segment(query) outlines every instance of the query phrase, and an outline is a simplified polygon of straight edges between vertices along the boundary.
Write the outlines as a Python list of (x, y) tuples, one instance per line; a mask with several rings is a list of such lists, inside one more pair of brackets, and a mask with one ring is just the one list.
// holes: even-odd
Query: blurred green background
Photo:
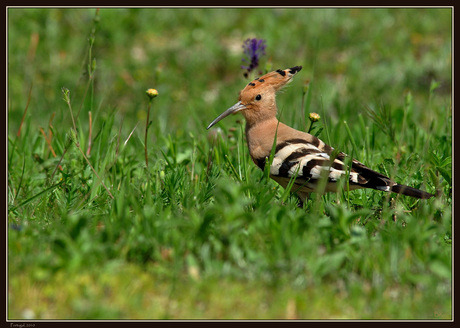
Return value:
[[(229, 9), (95, 8), (8, 8), (8, 294), (10, 319), (451, 319), (452, 153), (452, 8), (336, 8), (233, 8)], [(205, 128), (215, 117), (237, 101), (239, 91), (248, 83), (242, 71), (243, 42), (248, 38), (266, 39), (267, 48), (258, 68), (263, 71), (302, 65), (303, 69), (277, 99), (284, 123), (305, 131), (308, 111), (322, 115), (315, 131), (325, 141), (402, 183), (440, 194), (438, 198), (424, 202), (367, 190), (313, 197), (303, 210), (272, 181), (266, 181), (247, 153), (241, 116), (228, 117), (209, 132)], [(110, 197), (71, 140), (72, 119), (61, 90), (68, 87), (81, 146), (114, 197)], [(144, 134), (148, 100), (144, 92), (150, 87), (159, 90), (150, 111), (149, 168), (144, 163)], [(379, 114), (372, 119), (366, 115), (366, 107)], [(48, 136), (56, 156), (52, 154), (43, 134)], [(87, 144), (92, 126), (92, 148)], [(213, 143), (214, 134), (223, 136)]]
[[(302, 86), (302, 80), (315, 80), (317, 88), (311, 106), (319, 111), (320, 105), (333, 119), (346, 98), (354, 99), (357, 112), (364, 103), (369, 104), (401, 97), (396, 91), (409, 88), (413, 94), (426, 93), (432, 80), (440, 81), (442, 94), (449, 94), (451, 81), (451, 11), (447, 9), (168, 9), (151, 9), (101, 9), (93, 55), (97, 61), (96, 98), (95, 103), (106, 112), (113, 108), (128, 120), (142, 119), (145, 111), (144, 90), (149, 87), (156, 87), (163, 96), (158, 98), (156, 116), (163, 132), (178, 130), (200, 130), (216, 115), (236, 102), (238, 93), (246, 82), (240, 69), (243, 41), (248, 38), (264, 38), (267, 42), (267, 55), (261, 61), (262, 69), (268, 60), (274, 69), (303, 65), (304, 69), (297, 79), (297, 89)], [(14, 131), (19, 123), (28, 98), (29, 85), (33, 82), (31, 109), (34, 114), (34, 123), (46, 125), (51, 112), (56, 112), (56, 120), (63, 121), (67, 112), (61, 100), (60, 87), (67, 86), (76, 96), (81, 96), (80, 82), (86, 71), (85, 62), (95, 9), (9, 9), (8, 31), (9, 67), (9, 128)], [(295, 122), (296, 112), (285, 112), (287, 122)], [(418, 115), (431, 117), (429, 111), (422, 111)], [(424, 100), (416, 98), (422, 107)]]

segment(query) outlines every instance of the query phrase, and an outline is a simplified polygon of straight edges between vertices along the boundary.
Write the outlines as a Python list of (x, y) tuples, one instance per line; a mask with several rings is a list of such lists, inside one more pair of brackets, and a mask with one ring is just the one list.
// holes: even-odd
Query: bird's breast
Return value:
[(265, 162), (265, 158), (269, 156), (273, 145), (276, 131), (276, 127), (273, 129), (272, 127), (265, 125), (266, 126), (260, 125), (258, 126), (246, 127), (246, 137), (249, 151), (250, 155), (253, 160), (258, 166), (262, 168), (260, 164), (261, 161)]

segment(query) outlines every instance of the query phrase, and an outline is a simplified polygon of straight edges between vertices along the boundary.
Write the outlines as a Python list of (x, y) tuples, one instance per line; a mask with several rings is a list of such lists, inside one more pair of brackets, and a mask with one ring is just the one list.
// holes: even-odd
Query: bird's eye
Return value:
[(262, 98), (260, 94), (258, 94), (255, 98), (256, 101), (262, 100), (260, 99)]

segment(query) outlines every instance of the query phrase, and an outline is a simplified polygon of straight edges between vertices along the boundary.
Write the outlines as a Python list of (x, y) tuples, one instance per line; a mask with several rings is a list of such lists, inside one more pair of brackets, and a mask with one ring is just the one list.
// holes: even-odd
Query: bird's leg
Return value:
[(304, 203), (300, 197), (298, 197), (298, 202), (297, 207), (302, 208), (303, 208), (304, 204)]
[(306, 203), (310, 195), (310, 193), (308, 192), (304, 192), (300, 193), (298, 192), (296, 193), (298, 200), (298, 204), (296, 205), (300, 208), (303, 208), (305, 203)]

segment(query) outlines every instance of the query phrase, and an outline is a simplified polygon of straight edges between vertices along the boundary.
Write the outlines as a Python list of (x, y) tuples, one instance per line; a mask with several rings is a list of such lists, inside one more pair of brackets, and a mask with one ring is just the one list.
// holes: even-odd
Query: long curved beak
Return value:
[(229, 108), (221, 114), (213, 121), (211, 122), (207, 128), (208, 129), (210, 128), (224, 118), (230, 115), (238, 112), (246, 108), (247, 107), (240, 102), (242, 101), (240, 101), (237, 103)]

